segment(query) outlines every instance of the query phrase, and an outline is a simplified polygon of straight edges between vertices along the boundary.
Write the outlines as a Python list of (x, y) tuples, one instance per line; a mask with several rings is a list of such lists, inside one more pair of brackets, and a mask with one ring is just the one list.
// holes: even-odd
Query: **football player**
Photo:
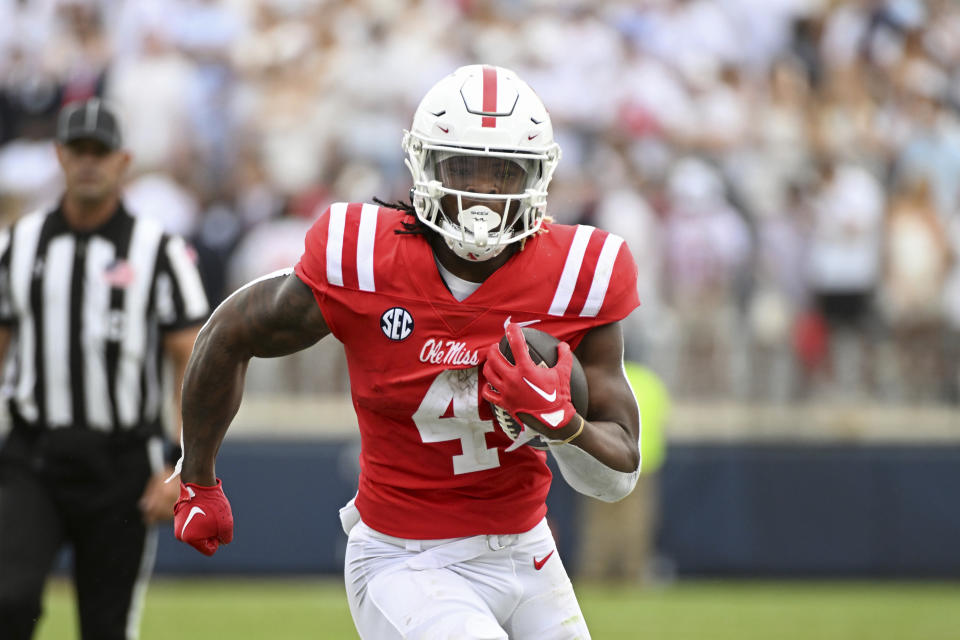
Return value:
[[(340, 514), (348, 539), (344, 575), (351, 612), (361, 637), (378, 640), (397, 638), (515, 639), (588, 638), (588, 629), (545, 519), (550, 475), (543, 450), (522, 444), (533, 434), (545, 439), (567, 482), (580, 492), (611, 502), (627, 496), (636, 483), (640, 461), (638, 408), (622, 367), (623, 341), (619, 322), (637, 306), (635, 262), (621, 238), (592, 227), (552, 224), (545, 218), (547, 189), (560, 157), (547, 110), (529, 86), (508, 69), (478, 65), (462, 67), (432, 87), (419, 106), (402, 142), (412, 176), (411, 204), (332, 204), (307, 233), (304, 254), (293, 270), (267, 276), (237, 291), (218, 308), (198, 338), (184, 381), (181, 499), (176, 508), (175, 535), (207, 555), (232, 539), (233, 515), (214, 470), (217, 450), (241, 401), (245, 369), (250, 358), (280, 356), (304, 349), (330, 334), (344, 344), (361, 438), (359, 491)], [(532, 326), (561, 339), (556, 367), (535, 367), (524, 347), (520, 326)], [(571, 348), (583, 366), (589, 390), (589, 409), (579, 414), (570, 402)], [(528, 424), (516, 441), (495, 423), (489, 401)], [(512, 366), (496, 346), (506, 332), (517, 361)]]

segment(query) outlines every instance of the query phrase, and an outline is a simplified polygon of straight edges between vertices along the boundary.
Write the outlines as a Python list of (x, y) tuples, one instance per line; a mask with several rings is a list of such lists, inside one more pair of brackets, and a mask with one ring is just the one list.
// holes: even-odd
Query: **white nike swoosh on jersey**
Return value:
[[(540, 319), (534, 320), (515, 323), (521, 328), (527, 326), (540, 322)], [(512, 316), (508, 316), (508, 318), (504, 322), (504, 331), (507, 327), (512, 321)]]
[(564, 416), (564, 410), (557, 410), (559, 411), (548, 413), (542, 413), (541, 416), (542, 420), (551, 426), (555, 428), (559, 426)]
[(195, 515), (199, 514), (206, 515), (206, 514), (199, 506), (193, 506), (181, 530), (181, 538), (182, 538), (187, 527)]
[(548, 393), (541, 389), (536, 385), (524, 377), (522, 377), (523, 381), (542, 397), (549, 402), (552, 402), (556, 400), (557, 395), (556, 388), (552, 393)]

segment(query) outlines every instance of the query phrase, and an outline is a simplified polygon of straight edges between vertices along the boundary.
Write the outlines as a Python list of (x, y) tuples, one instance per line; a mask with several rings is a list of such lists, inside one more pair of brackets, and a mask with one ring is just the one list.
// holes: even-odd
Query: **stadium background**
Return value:
[[(295, 263), (309, 222), (331, 201), (403, 198), (409, 185), (398, 142), (420, 97), (435, 80), (460, 64), (479, 61), (515, 68), (549, 107), (565, 155), (551, 187), (550, 214), (560, 222), (596, 224), (624, 236), (640, 264), (642, 309), (627, 325), (627, 356), (657, 372), (673, 398), (666, 425), (667, 457), (659, 476), (660, 521), (651, 581), (681, 595), (697, 577), (948, 578), (960, 577), (960, 415), (960, 116), (960, 6), (948, 0), (647, 0), (582, 2), (534, 0), (0, 0), (0, 218), (6, 223), (57, 198), (58, 172), (51, 139), (57, 109), (70, 100), (101, 94), (120, 110), (135, 164), (126, 196), (132, 209), (193, 240), (212, 302), (259, 274)], [(210, 562), (165, 538), (157, 567), (160, 575), (336, 573), (341, 545), (334, 508), (352, 492), (356, 444), (343, 359), (333, 341), (288, 359), (255, 362), (248, 377), (247, 401), (228, 439), (221, 468), (238, 511), (238, 541)], [(580, 502), (559, 486), (550, 505), (568, 565), (577, 566)], [(933, 598), (901, 620), (945, 614)], [(278, 505), (269, 484), (304, 487)], [(262, 520), (266, 503), (284, 519)], [(637, 590), (638, 601), (660, 597)]]

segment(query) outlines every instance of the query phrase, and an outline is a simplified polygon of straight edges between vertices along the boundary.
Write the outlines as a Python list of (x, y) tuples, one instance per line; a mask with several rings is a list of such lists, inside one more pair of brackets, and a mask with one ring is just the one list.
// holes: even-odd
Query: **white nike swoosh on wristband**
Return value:
[(559, 426), (564, 416), (564, 412), (561, 408), (561, 410), (555, 412), (547, 413), (541, 413), (540, 416), (542, 420), (554, 428)]
[(184, 533), (187, 527), (196, 514), (207, 515), (199, 506), (193, 506), (181, 530), (180, 536), (183, 538)]
[(549, 402), (556, 401), (557, 393), (555, 388), (552, 393), (549, 394), (530, 381), (524, 377), (522, 377), (523, 381), (542, 397)]

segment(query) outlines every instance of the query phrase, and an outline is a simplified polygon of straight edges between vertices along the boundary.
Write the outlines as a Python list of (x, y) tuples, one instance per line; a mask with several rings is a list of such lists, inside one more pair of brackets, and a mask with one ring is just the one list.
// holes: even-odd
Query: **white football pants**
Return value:
[(591, 638), (568, 576), (559, 557), (545, 519), (530, 531), (516, 535), (488, 535), (438, 540), (409, 540), (388, 536), (371, 529), (361, 521), (350, 528), (345, 561), (345, 582), (351, 614), (363, 640), (422, 640), (567, 640)]

